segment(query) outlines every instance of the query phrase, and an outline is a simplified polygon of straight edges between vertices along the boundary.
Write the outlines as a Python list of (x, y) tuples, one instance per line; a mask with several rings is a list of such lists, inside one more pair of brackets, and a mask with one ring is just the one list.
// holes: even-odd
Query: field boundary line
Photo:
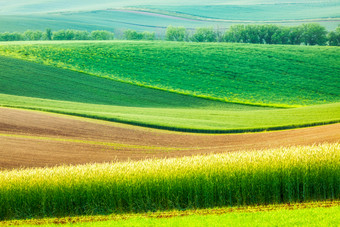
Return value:
[(108, 142), (98, 141), (89, 141), (76, 139), (58, 138), (48, 137), (38, 136), (34, 136), (15, 134), (6, 134), (0, 133), (0, 137), (17, 138), (29, 139), (40, 140), (47, 140), (61, 142), (66, 142), (77, 143), (94, 145), (101, 146), (107, 146), (112, 147), (115, 149), (126, 148), (135, 149), (162, 150), (166, 151), (177, 150), (185, 150), (185, 148), (178, 148), (164, 147), (150, 146), (138, 145), (124, 144)]
[(247, 133), (256, 132), (275, 131), (293, 129), (310, 127), (317, 126), (332, 124), (340, 123), (340, 119), (318, 122), (314, 122), (303, 124), (287, 125), (268, 127), (253, 128), (239, 129), (230, 129), (226, 130), (220, 129), (194, 129), (178, 127), (160, 125), (129, 120), (127, 120), (111, 117), (98, 116), (90, 114), (84, 114), (65, 111), (46, 109), (42, 108), (26, 107), (8, 105), (4, 105), (0, 104), (0, 107), (23, 109), (62, 114), (81, 117), (94, 119), (120, 123), (149, 128), (180, 132), (193, 133), (218, 134), (232, 134)]

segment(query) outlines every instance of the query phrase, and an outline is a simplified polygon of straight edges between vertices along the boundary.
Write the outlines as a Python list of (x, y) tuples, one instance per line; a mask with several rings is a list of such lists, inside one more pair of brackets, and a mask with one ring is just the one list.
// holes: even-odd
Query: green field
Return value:
[(339, 88), (340, 80), (340, 64), (339, 47), (322, 47), (267, 45), (258, 45), (215, 43), (206, 44), (166, 42), (139, 42), (119, 41), (117, 42), (71, 42), (53, 43), (21, 44), (17, 45), (9, 44), (0, 45), (0, 54), (72, 70), (143, 86), (204, 98), (244, 104), (284, 107), (294, 107), (308, 105), (331, 103), (340, 101), (340, 92)]
[(93, 31), (94, 30), (106, 30), (115, 32), (116, 37), (121, 37), (124, 30), (131, 29), (139, 31), (153, 31), (160, 35), (164, 36), (166, 27), (170, 25), (179, 26), (185, 26), (189, 28), (194, 28), (204, 26), (214, 26), (213, 22), (190, 21), (183, 19), (178, 19), (168, 18), (157, 15), (145, 15), (128, 12), (115, 11), (109, 10), (100, 10), (98, 11), (68, 13), (52, 13), (44, 15), (39, 14), (35, 15), (0, 15), (0, 32), (7, 32), (26, 31), (27, 29), (40, 30), (45, 30), (46, 28), (50, 28), (55, 31), (62, 29), (72, 29)]
[(17, 218), (52, 217), (150, 211), (179, 209), (208, 208), (218, 206), (234, 206), (264, 204), (302, 202), (340, 198), (340, 168), (339, 164), (340, 156), (340, 145), (336, 143), (316, 146), (297, 147), (251, 152), (240, 152), (215, 155), (156, 160), (75, 166), (65, 166), (50, 168), (42, 168), (5, 171), (0, 171), (0, 216), (2, 220)]
[(58, 113), (123, 123), (147, 127), (177, 131), (207, 133), (231, 133), (254, 132), (289, 129), (303, 127), (320, 125), (339, 122), (340, 108), (340, 103), (320, 105), (308, 107), (289, 109), (259, 110), (252, 111), (236, 110), (221, 110), (208, 108), (204, 109), (188, 108), (163, 108), (133, 107), (102, 105), (50, 100), (0, 94), (0, 106), (9, 107), (20, 108)]
[[(221, 42), (211, 43), (152, 41), (66, 41), (0, 42), (0, 106), (70, 115), (159, 129), (195, 133), (243, 133), (290, 129), (336, 123), (340, 123), (340, 47), (322, 46), (246, 44)], [(0, 225), (47, 226), (193, 226), (339, 226), (340, 219), (340, 141), (328, 138), (336, 142), (304, 146), (181, 157), (195, 151), (176, 148), (179, 158), (152, 159), (120, 162), (67, 165), (61, 161), (55, 167), (7, 169), (0, 165)], [(167, 26), (185, 27), (188, 41), (198, 27), (211, 28), (223, 34), (233, 24), (250, 24), (297, 25), (313, 22), (319, 23), (328, 30), (334, 30), (340, 22), (340, 0), (297, 0), (293, 2), (286, 0), (166, 0), (162, 1), (150, 0), (98, 0), (0, 1), (0, 33), (36, 30), (46, 31), (45, 39), (52, 39), (48, 34), (63, 29), (73, 29), (85, 31), (103, 30), (114, 32), (115, 39), (124, 39), (124, 30), (156, 32), (156, 39), (164, 39)], [(143, 142), (121, 136), (117, 140), (102, 142), (104, 137), (83, 138), (78, 134), (69, 136), (30, 134), (30, 127), (4, 118), (0, 125), (0, 136), (6, 148), (1, 154), (6, 158), (18, 152), (35, 152), (43, 142), (55, 146), (57, 155), (64, 155), (78, 145), (81, 150), (103, 149), (110, 159), (120, 149), (129, 158), (140, 150), (151, 157), (155, 149), (158, 153), (172, 151), (157, 140), (161, 130), (150, 130), (154, 136), (147, 145), (135, 145)], [(233, 143), (228, 139), (239, 135), (223, 135), (224, 142), (216, 151)], [(189, 134), (177, 133), (177, 137), (190, 138)], [(28, 134), (22, 134), (21, 128), (26, 127)], [(3, 107), (4, 116), (10, 112)], [(136, 126), (131, 129), (143, 133)], [(201, 153), (205, 147), (196, 147)], [(107, 150), (99, 145), (111, 146)], [(42, 126), (37, 124), (38, 132)], [(47, 155), (39, 150), (41, 156)]]
[(36, 226), (55, 226), (61, 224), (68, 226), (160, 226), (181, 226), (185, 225), (192, 226), (205, 226), (209, 225), (218, 226), (263, 226), (269, 223), (276, 226), (299, 225), (310, 226), (308, 225), (329, 226), (335, 226), (339, 219), (339, 201), (325, 202), (299, 203), (261, 206), (237, 207), (232, 208), (228, 207), (179, 211), (152, 212), (135, 214), (118, 214), (89, 216), (81, 216), (58, 218), (30, 219), (22, 220), (16, 220), (0, 222), (0, 224), (5, 225)]
[[(141, 217), (118, 221), (96, 222), (72, 224), (67, 224), (64, 226), (141, 226), (179, 226), (177, 227), (186, 226), (245, 226), (252, 227), (256, 226), (260, 227), (265, 226), (319, 226), (329, 227), (332, 226), (336, 227), (340, 220), (339, 214), (340, 210), (339, 205), (338, 207), (326, 208), (315, 208), (299, 210), (286, 210), (265, 212), (245, 213), (231, 213), (220, 215), (196, 215), (184, 217), (164, 218), (151, 218)], [(41, 225), (44, 226), (56, 226), (51, 224), (49, 225)]]
[[(225, 108), (240, 109), (248, 109), (248, 106), (218, 102), (172, 93), (146, 88), (99, 77), (53, 67), (16, 59), (0, 56), (1, 74), (0, 82), (1, 86), (0, 90), (2, 94), (14, 95), (18, 96), (54, 100), (74, 102), (89, 104), (113, 105), (117, 106), (138, 107), (173, 108), (205, 108), (220, 109)], [(253, 109), (259, 109), (257, 106)]]
[[(41, 13), (54, 12), (58, 12), (67, 10), (74, 11), (80, 11), (103, 9), (115, 7), (115, 8), (141, 4), (141, 0), (127, 0), (123, 1), (115, 0), (99, 0), (95, 1), (89, 0), (75, 0), (71, 1), (63, 0), (51, 0), (47, 2), (39, 0), (32, 0), (28, 2), (25, 0), (13, 0), (5, 2), (4, 1), (0, 2), (0, 14), (8, 15), (29, 14)], [(149, 3), (154, 4), (160, 5), (168, 3), (179, 5), (188, 4), (206, 4), (210, 3), (214, 4), (219, 3), (223, 3), (223, 0), (198, 0), (188, 0), (185, 2), (178, 0), (168, 0), (161, 2), (154, 0), (148, 0)], [(234, 2), (238, 2), (237, 0), (231, 0)]]
[[(339, 77), (335, 76), (339, 70), (336, 62), (339, 58), (336, 47), (291, 47), (285, 52), (283, 46), (271, 46), (228, 44), (209, 44), (203, 45), (160, 42), (55, 42), (50, 44), (43, 43), (30, 45), (1, 45), (0, 50), (2, 54), (43, 63), (39, 64), (7, 57), (0, 57), (1, 72), (0, 77), (0, 105), (74, 115), (163, 129), (192, 132), (227, 133), (285, 129), (339, 122), (340, 118), (339, 97)], [(268, 52), (280, 61), (271, 67)], [(295, 108), (275, 108), (266, 106), (275, 106), (279, 107), (300, 106), (305, 104), (310, 106)], [(256, 60), (265, 62), (258, 68), (253, 68)], [(288, 67), (285, 78), (281, 78), (283, 67)], [(248, 56), (258, 51), (258, 58), (254, 60)], [(253, 77), (242, 75), (241, 69), (247, 71)], [(280, 58), (289, 50), (291, 54), (284, 59)], [(294, 57), (299, 59), (300, 63), (293, 65)], [(228, 69), (218, 70), (226, 64)], [(180, 60), (191, 57), (191, 61)], [(73, 69), (74, 71), (66, 70), (58, 67)], [(190, 50), (192, 54), (188, 55), (185, 50)], [(199, 60), (200, 53), (206, 53)], [(75, 72), (86, 71), (91, 74)], [(231, 58), (239, 55), (239, 59)], [(265, 101), (259, 103), (260, 98)], [(245, 106), (242, 102), (250, 104)], [(216, 54), (217, 50), (222, 53)]]
[[(107, 10), (101, 10), (97, 11), (93, 11), (72, 13), (52, 13), (44, 15), (39, 14), (35, 15), (0, 15), (0, 32), (23, 32), (29, 29), (44, 31), (48, 28), (50, 28), (54, 31), (65, 29), (71, 29), (92, 31), (97, 30), (105, 30), (113, 32), (116, 34), (116, 38), (123, 39), (123, 32), (128, 29), (131, 29), (139, 31), (146, 31), (155, 32), (158, 38), (163, 38), (165, 33), (166, 28), (170, 25), (177, 26), (185, 26), (189, 32), (193, 32), (194, 29), (200, 27), (212, 27), (223, 32), (224, 31), (231, 26), (237, 24), (263, 24), (263, 22), (248, 22), (238, 21), (218, 22), (202, 20), (193, 20), (184, 18), (191, 16), (183, 15), (180, 17), (168, 18), (163, 16), (172, 13), (164, 12), (161, 14), (149, 15), (139, 14), (139, 9), (134, 12), (126, 12)], [(315, 21), (317, 22), (329, 30), (334, 30), (340, 22), (338, 19), (323, 19)], [(270, 22), (270, 24), (285, 25), (291, 26), (298, 25), (305, 23), (313, 22), (313, 20), (307, 20), (303, 22)]]

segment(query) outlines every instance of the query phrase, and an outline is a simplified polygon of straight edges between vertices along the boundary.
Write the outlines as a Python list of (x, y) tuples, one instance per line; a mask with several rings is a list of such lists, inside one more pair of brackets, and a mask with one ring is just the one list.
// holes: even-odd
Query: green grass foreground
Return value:
[[(245, 226), (252, 227), (256, 226), (260, 227), (267, 226), (320, 226), (329, 227), (333, 226), (336, 227), (340, 221), (340, 207), (324, 208), (315, 208), (299, 210), (288, 210), (264, 212), (246, 213), (230, 213), (219, 215), (195, 215), (183, 217), (163, 218), (149, 218), (141, 217), (117, 221), (95, 222), (86, 223), (68, 224), (63, 226), (103, 226), (101, 227), (111, 226), (176, 226), (180, 227), (185, 226)], [(53, 224), (48, 225), (41, 225), (44, 226), (57, 226)]]
[(0, 171), (0, 214), (1, 220), (47, 217), (54, 217), (132, 212), (139, 212), (177, 209), (181, 210), (222, 206), (233, 206), (263, 204), (301, 202), (332, 199), (340, 199), (340, 143), (315, 146), (296, 147), (250, 152), (241, 152), (215, 155), (144, 161), (74, 166), (64, 166), (52, 168), (41, 168), (5, 171)]
[(110, 78), (114, 80), (162, 90), (220, 101), (267, 106), (289, 107), (340, 102), (340, 91), (338, 86), (340, 82), (339, 47), (265, 45), (218, 43), (189, 43), (167, 42), (144, 42), (122, 41), (98, 42), (88, 41), (90, 42), (65, 42), (10, 43), (0, 44), (0, 54), (82, 72), (97, 76)]
[[(289, 224), (305, 224), (312, 223), (315, 225), (331, 226), (338, 222), (340, 217), (338, 214), (340, 207), (340, 201), (324, 201), (322, 202), (284, 204), (280, 204), (260, 206), (225, 207), (219, 208), (199, 209), (180, 211), (178, 210), (141, 213), (101, 215), (89, 216), (80, 216), (56, 218), (31, 219), (6, 221), (0, 222), (2, 226), (18, 225), (23, 226), (53, 226), (62, 224), (67, 226), (71, 225), (82, 226), (149, 226), (174, 226), (175, 223), (181, 226), (185, 223), (191, 226), (206, 226), (210, 223), (214, 223), (214, 225), (240, 226), (242, 222), (246, 226), (253, 226), (246, 221), (251, 218), (253, 224), (255, 219), (257, 224), (263, 226), (264, 224), (273, 226), (285, 226)], [(301, 215), (306, 218), (297, 217)]]

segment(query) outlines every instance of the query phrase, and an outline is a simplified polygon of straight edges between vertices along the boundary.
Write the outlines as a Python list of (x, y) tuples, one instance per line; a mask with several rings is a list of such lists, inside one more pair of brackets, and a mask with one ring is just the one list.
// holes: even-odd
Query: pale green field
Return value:
[(287, 3), (287, 1), (283, 3), (271, 4), (235, 4), (213, 5), (156, 5), (144, 6), (142, 7), (151, 11), (170, 14), (175, 12), (179, 15), (189, 15), (209, 19), (243, 21), (273, 21), (294, 20), (298, 20), (322, 18), (332, 19), (340, 17), (340, 1), (315, 2), (307, 1), (303, 3)]
[(86, 216), (81, 216), (58, 218), (30, 219), (24, 220), (17, 220), (0, 222), (3, 225), (38, 226), (55, 226), (61, 224), (68, 226), (181, 226), (185, 225), (190, 226), (255, 226), (263, 226), (272, 225), (279, 226), (302, 225), (307, 226), (311, 225), (326, 226), (334, 226), (339, 220), (339, 201), (327, 201), (325, 202), (299, 203), (287, 204), (281, 204), (261, 206), (238, 207), (232, 208), (228, 207), (192, 210), (180, 211), (153, 212), (134, 214), (121, 214)]
[[(334, 30), (339, 23), (339, 14), (340, 2), (337, 0), (333, 0), (323, 3), (304, 0), (294, 1), (295, 4), (287, 4), (288, 1), (283, 1), (279, 0), (275, 1), (261, 0), (251, 1), (247, 0), (239, 1), (230, 1), (226, 2), (221, 0), (201, 1), (186, 0), (185, 2), (176, 0), (157, 1), (153, 0), (143, 1), (134, 0), (118, 1), (110, 1), (106, 0), (94, 1), (84, 0), (86, 1), (74, 0), (75, 1), (55, 0), (46, 2), (34, 0), (29, 2), (20, 0), (13, 0), (15, 1), (0, 2), (0, 32), (11, 32), (24, 31), (28, 29), (44, 30), (49, 27), (53, 30), (67, 29), (90, 30), (88, 31), (102, 29), (116, 32), (116, 37), (121, 37), (124, 30), (129, 29), (134, 29), (140, 31), (152, 31), (163, 37), (167, 26), (171, 25), (176, 26), (182, 26), (192, 29), (199, 27), (213, 27), (223, 31), (236, 23), (262, 23), (270, 21), (273, 23), (284, 25), (296, 25), (312, 21), (315, 19), (329, 30)], [(139, 13), (138, 8), (155, 13), (155, 14)], [(137, 9), (137, 11), (119, 11), (122, 9)], [(210, 21), (211, 17), (217, 19), (217, 21)], [(111, 11), (106, 9), (118, 9), (118, 11)]]
[[(185, 226), (241, 226), (253, 227), (256, 226), (260, 227), (267, 226), (314, 226), (337, 227), (340, 222), (340, 206), (329, 208), (316, 208), (296, 210), (284, 210), (264, 212), (246, 213), (230, 213), (219, 215), (195, 215), (182, 217), (164, 218), (150, 218), (140, 217), (117, 221), (95, 222), (83, 223), (67, 224), (62, 226), (76, 226), (74, 227), (83, 226), (85, 227), (90, 226), (142, 226), (176, 226), (180, 227)], [(46, 225), (38, 225), (43, 227), (48, 226), (57, 226), (52, 224)], [(25, 226), (37, 226), (35, 225), (22, 225)]]

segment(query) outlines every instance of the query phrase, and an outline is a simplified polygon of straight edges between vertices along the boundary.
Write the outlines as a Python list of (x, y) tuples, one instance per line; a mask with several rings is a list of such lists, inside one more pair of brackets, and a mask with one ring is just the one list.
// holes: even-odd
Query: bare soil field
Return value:
[(185, 156), (201, 154), (240, 151), (253, 150), (298, 145), (308, 145), (320, 143), (340, 141), (340, 124), (336, 124), (298, 129), (281, 131), (257, 133), (214, 135), (181, 133), (158, 130), (102, 121), (92, 120), (76, 117), (40, 112), (6, 108), (0, 108), (0, 169), (5, 169), (53, 166), (57, 165), (134, 160), (140, 160), (148, 158), (161, 158)]

